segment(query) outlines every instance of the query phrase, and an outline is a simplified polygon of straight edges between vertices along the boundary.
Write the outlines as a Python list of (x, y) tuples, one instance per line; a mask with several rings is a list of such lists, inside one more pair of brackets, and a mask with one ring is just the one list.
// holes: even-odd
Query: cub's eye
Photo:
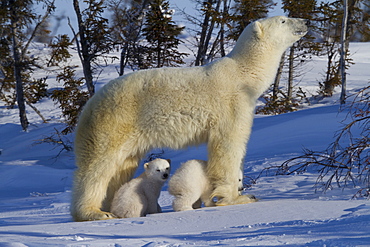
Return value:
[(169, 170), (168, 166), (166, 169), (167, 170)]
[(155, 171), (160, 172), (160, 170), (158, 169)]
[(285, 23), (285, 20), (282, 20), (281, 23)]

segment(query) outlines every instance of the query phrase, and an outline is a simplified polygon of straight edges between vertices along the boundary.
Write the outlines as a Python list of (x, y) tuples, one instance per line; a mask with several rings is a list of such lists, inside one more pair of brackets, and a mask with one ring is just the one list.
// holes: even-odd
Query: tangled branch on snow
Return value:
[[(271, 170), (275, 171), (275, 175), (283, 175), (300, 174), (305, 172), (310, 168), (315, 169), (319, 174), (316, 181), (315, 188), (325, 190), (332, 189), (334, 184), (341, 188), (347, 187), (351, 185), (356, 186), (360, 188), (353, 197), (365, 197), (370, 198), (370, 159), (369, 155), (370, 145), (370, 138), (369, 134), (370, 130), (370, 85), (355, 94), (352, 102), (348, 107), (349, 111), (346, 120), (350, 119), (350, 122), (344, 125), (336, 134), (335, 139), (328, 147), (325, 151), (318, 152), (307, 149), (304, 150), (304, 154), (287, 160), (280, 165), (267, 167), (263, 170), (260, 175)], [(355, 129), (359, 132), (354, 135)]]

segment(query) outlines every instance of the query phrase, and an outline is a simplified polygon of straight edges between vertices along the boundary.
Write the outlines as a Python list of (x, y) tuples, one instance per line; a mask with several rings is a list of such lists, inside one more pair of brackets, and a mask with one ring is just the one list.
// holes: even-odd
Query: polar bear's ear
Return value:
[(171, 165), (171, 160), (170, 159), (166, 159), (169, 164)]
[(257, 37), (261, 37), (262, 35), (262, 25), (259, 21), (255, 21), (253, 24), (253, 31), (256, 35)]
[(145, 169), (148, 169), (149, 165), (149, 163), (145, 163), (144, 166)]

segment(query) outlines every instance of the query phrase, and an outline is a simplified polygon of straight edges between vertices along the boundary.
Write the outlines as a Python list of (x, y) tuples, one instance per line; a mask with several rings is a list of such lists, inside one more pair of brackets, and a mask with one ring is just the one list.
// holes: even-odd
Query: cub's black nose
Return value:
[(311, 24), (310, 19), (309, 21), (307, 18), (306, 23), (307, 26)]
[(166, 172), (164, 175), (163, 173), (163, 178), (166, 178), (164, 179), (168, 178), (168, 174)]

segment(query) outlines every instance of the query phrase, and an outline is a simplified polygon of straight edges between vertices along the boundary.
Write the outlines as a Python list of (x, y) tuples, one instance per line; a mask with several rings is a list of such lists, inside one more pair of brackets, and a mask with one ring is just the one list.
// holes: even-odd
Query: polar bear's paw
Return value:
[(217, 206), (235, 205), (240, 204), (245, 204), (255, 202), (259, 200), (253, 195), (239, 195), (238, 197), (234, 198), (229, 198), (225, 197), (221, 199), (219, 199), (216, 203)]
[(86, 221), (101, 220), (105, 220), (118, 218), (113, 214), (108, 212), (106, 212), (99, 210), (93, 210), (89, 212), (79, 216), (76, 216), (75, 219), (77, 221)]

